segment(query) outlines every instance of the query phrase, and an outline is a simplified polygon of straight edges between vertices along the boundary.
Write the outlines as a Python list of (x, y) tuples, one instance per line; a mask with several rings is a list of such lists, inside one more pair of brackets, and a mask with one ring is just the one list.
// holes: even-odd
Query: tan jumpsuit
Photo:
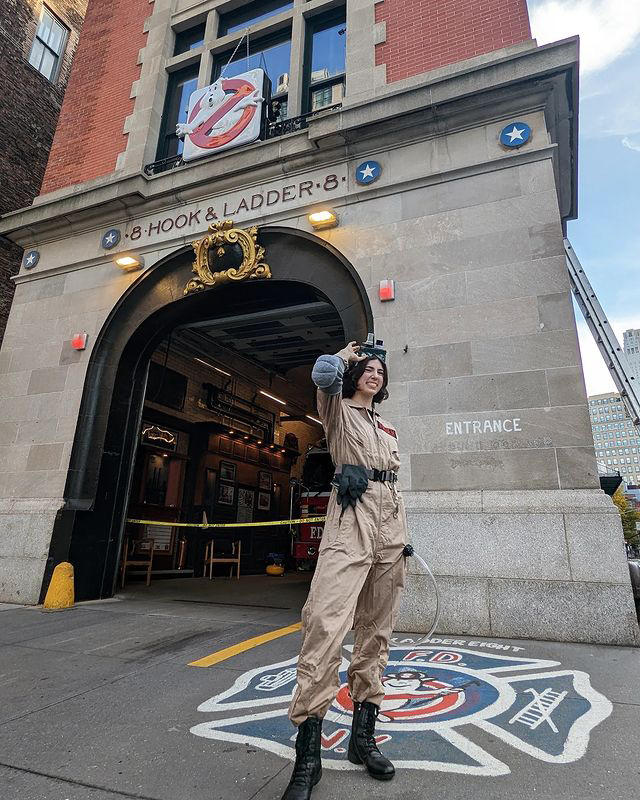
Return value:
[[(350, 694), (354, 701), (381, 704), (384, 694), (381, 678), (387, 662), (394, 613), (405, 578), (404, 549), (407, 527), (403, 501), (395, 484), (371, 481), (355, 509), (348, 507), (340, 520), (341, 511), (334, 488), (330, 497), (318, 561), (307, 601), (302, 611), (303, 639), (297, 670), (297, 686), (289, 711), (290, 720), (297, 726), (310, 716), (324, 717), (338, 690), (342, 642), (347, 632), (353, 627), (355, 631), (354, 648), (348, 674)], [(324, 426), (329, 450), (338, 471), (342, 464), (397, 471), (400, 465), (395, 427), (350, 399), (342, 399), (341, 392), (330, 394), (318, 389), (318, 410)]]

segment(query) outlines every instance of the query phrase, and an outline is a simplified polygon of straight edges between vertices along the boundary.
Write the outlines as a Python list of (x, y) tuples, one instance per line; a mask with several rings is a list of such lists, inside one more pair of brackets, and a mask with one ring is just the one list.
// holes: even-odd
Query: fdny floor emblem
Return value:
[(220, 78), (212, 85), (196, 91), (190, 94), (187, 121), (176, 126), (177, 137), (184, 138), (183, 159), (186, 161), (256, 140), (260, 134), (262, 117), (263, 91), (265, 77), (263, 69), (254, 69), (231, 78)]
[[(378, 743), (398, 767), (493, 776), (510, 774), (510, 767), (489, 753), (491, 740), (499, 739), (540, 761), (560, 764), (579, 760), (586, 752), (591, 731), (612, 712), (611, 702), (591, 687), (589, 676), (581, 671), (557, 669), (560, 663), (462, 648), (439, 649), (435, 646), (393, 646), (383, 680), (386, 691), (376, 730)], [(287, 717), (287, 706), (294, 692), (297, 657), (250, 671), (238, 677), (231, 688), (201, 704), (198, 709), (214, 717), (190, 729), (193, 734), (207, 738), (251, 744), (293, 760), (295, 733)], [(323, 723), (323, 766), (336, 769), (357, 769), (345, 759), (353, 709), (347, 686), (348, 661), (343, 659), (340, 672), (341, 688)], [(481, 731), (470, 740), (460, 726), (474, 726)]]

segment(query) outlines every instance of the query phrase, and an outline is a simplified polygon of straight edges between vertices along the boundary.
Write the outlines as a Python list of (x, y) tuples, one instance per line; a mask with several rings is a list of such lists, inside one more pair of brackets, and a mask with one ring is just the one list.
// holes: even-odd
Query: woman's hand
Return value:
[(352, 363), (356, 363), (367, 358), (365, 355), (359, 355), (357, 351), (361, 348), (360, 347), (355, 340), (349, 343), (340, 351), (336, 355), (344, 360), (347, 364)]

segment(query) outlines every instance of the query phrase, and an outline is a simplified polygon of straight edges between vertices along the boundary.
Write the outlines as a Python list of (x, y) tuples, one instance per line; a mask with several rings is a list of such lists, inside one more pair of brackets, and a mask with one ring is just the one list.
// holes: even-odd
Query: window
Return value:
[[(272, 98), (280, 103), (280, 118), (284, 119), (287, 115), (287, 98), (291, 53), (291, 37), (290, 32), (276, 36), (250, 42), (248, 59), (244, 44), (239, 48), (233, 60), (226, 69), (225, 77), (229, 78), (255, 68), (263, 68), (271, 81), (272, 91)], [(226, 65), (233, 50), (220, 55), (215, 59), (212, 77), (212, 83), (219, 78)]]
[(306, 82), (308, 89), (306, 111), (313, 111), (341, 103), (344, 94), (346, 45), (346, 20), (344, 8), (310, 21), (307, 39)]
[(176, 33), (174, 51), (173, 55), (178, 55), (199, 47), (204, 44), (205, 28), (205, 22), (200, 24)]
[(176, 136), (176, 123), (181, 122), (186, 122), (188, 109), (188, 102), (191, 94), (197, 87), (199, 65), (193, 65), (182, 70), (170, 73), (161, 129), (157, 158), (162, 159), (181, 154), (183, 149), (183, 141)]
[(293, 4), (292, 0), (260, 0), (244, 6), (243, 8), (220, 15), (218, 32), (218, 36), (221, 37), (238, 31), (242, 31), (259, 21), (293, 8)]
[(59, 72), (60, 65), (66, 44), (69, 31), (52, 13), (47, 7), (43, 6), (41, 17), (29, 58), (29, 63), (51, 82), (55, 82)]

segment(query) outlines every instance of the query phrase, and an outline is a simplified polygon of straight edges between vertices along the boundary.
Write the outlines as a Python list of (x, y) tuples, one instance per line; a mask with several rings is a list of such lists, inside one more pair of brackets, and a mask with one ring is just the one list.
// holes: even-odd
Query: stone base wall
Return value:
[(54, 524), (57, 513), (64, 503), (63, 499), (16, 499), (14, 500), (0, 500), (0, 560), (2, 564), (0, 571), (0, 597), (4, 602), (34, 605), (38, 603)]
[[(640, 645), (640, 637), (624, 549), (624, 543), (619, 514), (608, 496), (599, 490), (505, 492), (490, 491), (407, 493), (406, 498), (411, 542), (433, 571), (438, 585), (440, 615), (437, 633), (631, 645)], [(428, 632), (436, 614), (436, 601), (433, 584), (416, 558), (408, 562), (408, 580), (396, 623), (398, 631)]]

